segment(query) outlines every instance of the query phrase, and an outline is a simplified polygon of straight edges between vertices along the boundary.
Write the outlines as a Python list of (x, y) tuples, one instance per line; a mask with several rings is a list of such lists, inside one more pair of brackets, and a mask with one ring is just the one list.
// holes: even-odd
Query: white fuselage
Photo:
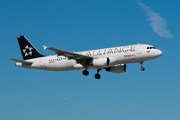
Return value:
[[(96, 66), (95, 66), (92, 64), (91, 64), (86, 68), (89, 69), (104, 68), (111, 67), (118, 64), (124, 64), (128, 63), (141, 62), (154, 59), (162, 55), (162, 52), (159, 50), (154, 48), (153, 46), (145, 44), (139, 44), (137, 45), (133, 45), (116, 47), (103, 49), (93, 50), (80, 52), (76, 52), (76, 54), (79, 54), (91, 57), (93, 57), (93, 61), (94, 60), (101, 58), (110, 58), (115, 61), (113, 63), (106, 66), (100, 66), (102, 65)], [(85, 69), (84, 66), (79, 63), (75, 62), (77, 61), (73, 59), (68, 59), (68, 58), (63, 56), (53, 55), (54, 56), (49, 56), (36, 58), (27, 60), (25, 61), (32, 62), (32, 64), (31, 65), (27, 65), (19, 62), (16, 63), (16, 66), (24, 67), (27, 68), (43, 70), (54, 71), (65, 71), (72, 70)], [(153, 49), (147, 49), (148, 47)]]

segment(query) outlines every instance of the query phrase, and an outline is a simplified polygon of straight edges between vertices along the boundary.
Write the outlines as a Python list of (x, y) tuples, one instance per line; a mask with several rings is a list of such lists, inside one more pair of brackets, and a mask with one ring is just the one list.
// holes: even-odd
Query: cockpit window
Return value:
[(154, 47), (147, 47), (147, 49), (157, 49)]

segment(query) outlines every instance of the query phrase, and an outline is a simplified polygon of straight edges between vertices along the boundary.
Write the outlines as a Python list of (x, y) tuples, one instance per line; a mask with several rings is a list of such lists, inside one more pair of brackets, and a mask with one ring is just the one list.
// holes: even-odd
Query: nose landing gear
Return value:
[(144, 71), (146, 69), (143, 67), (141, 67), (141, 70)]
[(146, 69), (143, 67), (143, 60), (141, 63), (140, 61), (141, 67), (140, 69), (143, 71)]

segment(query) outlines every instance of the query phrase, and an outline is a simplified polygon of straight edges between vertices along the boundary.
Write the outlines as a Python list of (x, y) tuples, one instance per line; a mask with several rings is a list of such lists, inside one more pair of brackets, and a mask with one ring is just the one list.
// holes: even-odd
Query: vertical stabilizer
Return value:
[(36, 58), (40, 57), (44, 57), (43, 56), (30, 42), (30, 40), (29, 42), (25, 36), (18, 36), (17, 38), (19, 43), (20, 49), (24, 60)]

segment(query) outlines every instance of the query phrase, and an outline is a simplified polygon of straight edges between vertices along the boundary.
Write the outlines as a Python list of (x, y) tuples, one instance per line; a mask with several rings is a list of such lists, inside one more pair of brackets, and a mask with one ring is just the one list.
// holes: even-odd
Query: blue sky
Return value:
[[(124, 0), (120, 1), (116, 0), (111, 1), (105, 0), (93, 0), (89, 1), (79, 0), (55, 0), (49, 1), (45, 0), (41, 1), (33, 0), (29, 1), (15, 0), (1, 1), (0, 8), (0, 20), (1, 52), (0, 107), (0, 119), (5, 120), (96, 120), (179, 120), (180, 116), (180, 83), (179, 64), (180, 56), (179, 51), (180, 37), (179, 32), (180, 24), (179, 25), (180, 18), (179, 9), (180, 0), (143, 0), (139, 1), (133, 0)], [(25, 35), (36, 47), (43, 55), (51, 55), (55, 53), (46, 49), (44, 52), (42, 45), (50, 46), (69, 51), (80, 51), (119, 46), (141, 43), (150, 44), (163, 51), (163, 55), (159, 58), (151, 61), (144, 62), (145, 72), (140, 71), (140, 63), (127, 64), (127, 72), (120, 74), (109, 73), (101, 71), (102, 78), (99, 80), (94, 79), (95, 70), (90, 70), (90, 75), (86, 77), (82, 75), (82, 71), (52, 72), (33, 70), (16, 67), (14, 62), (8, 60), (9, 58), (22, 59), (18, 43), (16, 37), (19, 35)]]

